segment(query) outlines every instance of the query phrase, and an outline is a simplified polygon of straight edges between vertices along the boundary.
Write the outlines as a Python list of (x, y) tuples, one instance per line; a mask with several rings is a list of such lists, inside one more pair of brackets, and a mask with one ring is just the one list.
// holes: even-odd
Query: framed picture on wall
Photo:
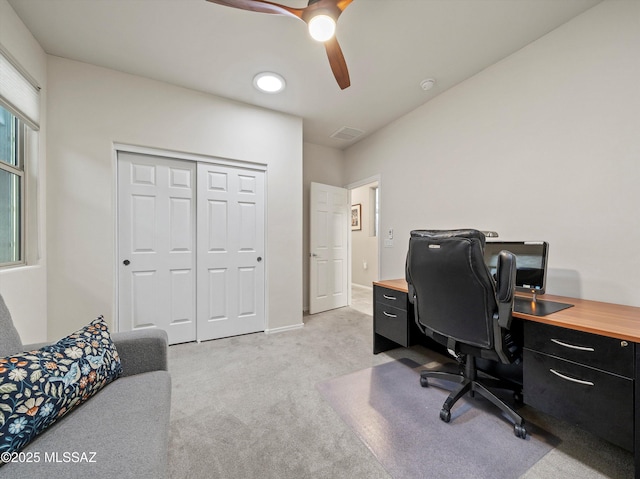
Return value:
[(361, 216), (361, 204), (356, 204), (351, 206), (351, 230), (353, 231), (362, 229)]

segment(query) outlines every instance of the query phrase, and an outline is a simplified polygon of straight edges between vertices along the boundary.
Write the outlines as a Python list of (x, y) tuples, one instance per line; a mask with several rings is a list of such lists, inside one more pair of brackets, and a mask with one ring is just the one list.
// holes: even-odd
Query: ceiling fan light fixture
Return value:
[(319, 14), (309, 20), (308, 25), (309, 33), (314, 40), (321, 42), (325, 42), (332, 38), (335, 34), (336, 26), (336, 22), (331, 16), (324, 14)]
[[(246, 11), (260, 12), (266, 14), (287, 16), (307, 24), (310, 36), (324, 45), (331, 70), (336, 81), (341, 90), (348, 88), (351, 84), (348, 70), (344, 55), (335, 34), (336, 30), (336, 23), (345, 9), (351, 4), (353, 0), (307, 0), (307, 6), (298, 8), (292, 7), (268, 0), (208, 0), (209, 2)], [(298, 0), (302, 4), (302, 0)]]
[(284, 90), (286, 83), (283, 77), (277, 73), (269, 72), (261, 72), (256, 75), (253, 80), (253, 84), (259, 91), (267, 93), (278, 93)]

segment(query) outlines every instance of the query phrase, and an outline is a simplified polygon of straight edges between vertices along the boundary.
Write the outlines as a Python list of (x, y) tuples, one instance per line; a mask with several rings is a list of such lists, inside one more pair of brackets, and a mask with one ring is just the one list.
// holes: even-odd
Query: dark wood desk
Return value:
[[(552, 295), (540, 295), (537, 300), (571, 303), (575, 306), (544, 316), (537, 316), (516, 312), (512, 315), (524, 321), (523, 395), (526, 404), (584, 428), (618, 445), (634, 452), (635, 478), (640, 479), (640, 404), (636, 405), (640, 400), (640, 308)], [(402, 345), (406, 347), (420, 341), (422, 335), (415, 326), (412, 307), (407, 300), (407, 282), (403, 278), (374, 282), (374, 354)]]

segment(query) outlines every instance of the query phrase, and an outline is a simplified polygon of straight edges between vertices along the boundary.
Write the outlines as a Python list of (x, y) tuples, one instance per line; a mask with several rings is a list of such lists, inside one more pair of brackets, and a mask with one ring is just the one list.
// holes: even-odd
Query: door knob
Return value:
[(127, 258), (127, 260), (124, 260), (123, 263), (126, 267), (127, 266), (131, 263), (130, 262)]
[(258, 257), (257, 260), (259, 262), (263, 261), (262, 260), (262, 257)]

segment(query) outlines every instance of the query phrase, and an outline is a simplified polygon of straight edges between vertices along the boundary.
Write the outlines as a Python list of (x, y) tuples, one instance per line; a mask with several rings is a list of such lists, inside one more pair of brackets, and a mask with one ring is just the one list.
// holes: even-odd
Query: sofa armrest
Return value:
[[(111, 336), (120, 357), (123, 370), (122, 377), (138, 374), (151, 371), (163, 370), (168, 371), (167, 349), (168, 341), (167, 333), (163, 330), (157, 329), (146, 329), (126, 332), (112, 332)], [(30, 351), (40, 349), (51, 344), (50, 342), (39, 343), (24, 345), (24, 351)]]
[(167, 334), (164, 330), (158, 329), (147, 329), (124, 332), (113, 332), (111, 336), (120, 357), (123, 371), (122, 376), (124, 377), (151, 371), (163, 370), (168, 371), (167, 349), (168, 341)]
[(23, 351), (20, 352), (23, 352), (32, 351), (41, 349), (46, 346), (48, 346), (52, 344), (51, 342), (43, 342), (39, 343), (27, 344), (23, 345)]

